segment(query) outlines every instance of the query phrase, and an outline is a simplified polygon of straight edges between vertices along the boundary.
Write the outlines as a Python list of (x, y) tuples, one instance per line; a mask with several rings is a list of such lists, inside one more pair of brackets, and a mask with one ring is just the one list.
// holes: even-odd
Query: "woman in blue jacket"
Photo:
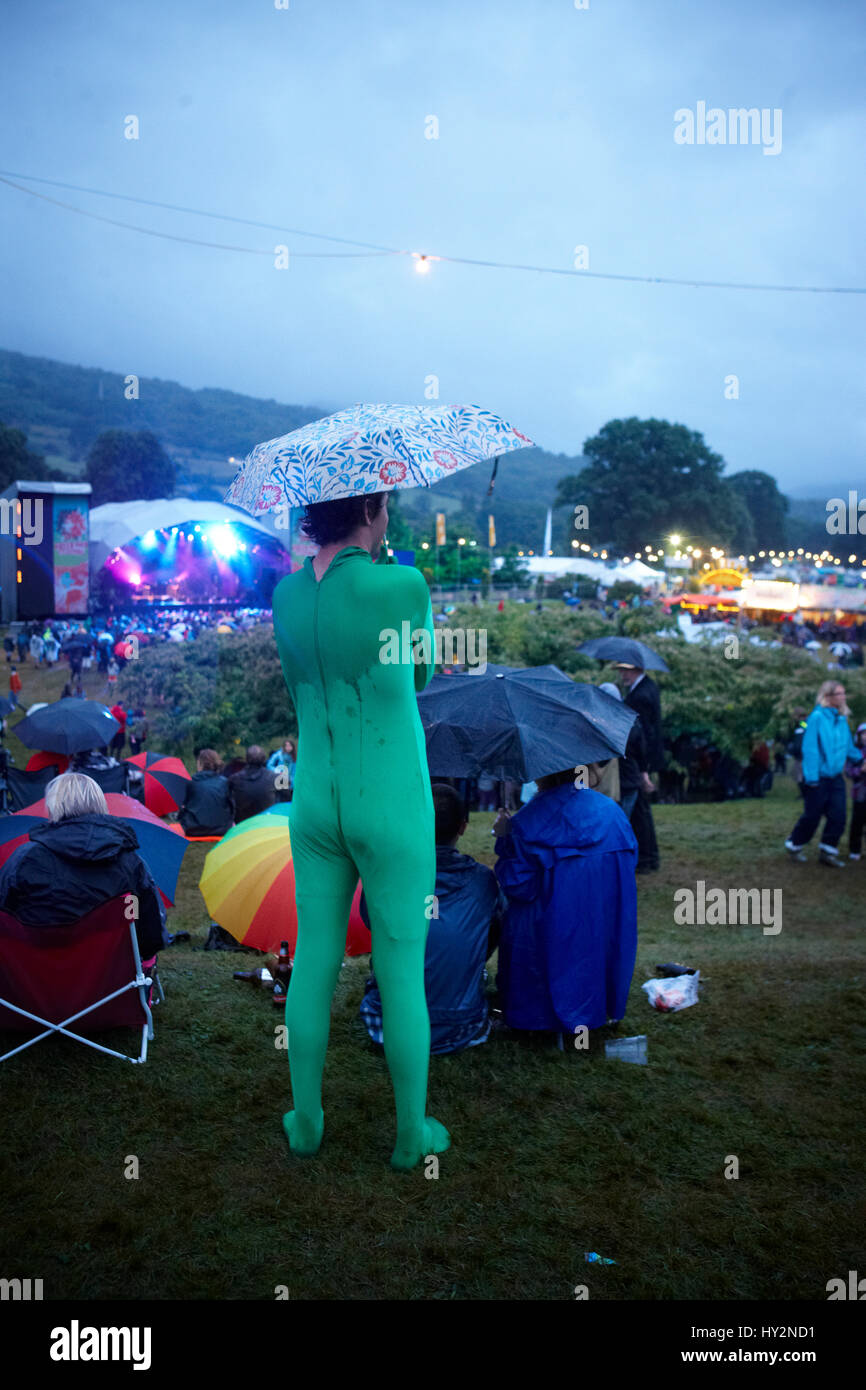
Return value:
[(284, 741), (282, 747), (273, 752), (266, 762), (267, 769), (276, 773), (283, 773), (283, 778), (278, 778), (275, 784), (277, 795), (277, 800), (282, 802), (291, 801), (292, 797), (297, 755), (296, 745), (293, 739), (289, 738)]
[(495, 872), (509, 904), (500, 944), (497, 983), (503, 998), (505, 1022), (512, 1028), (573, 1033), (579, 1026), (593, 1029), (624, 1016), (635, 961), (637, 940), (635, 871), (637, 843), (629, 822), (615, 802), (588, 787), (575, 787), (574, 769), (538, 779), (539, 792), (513, 817), (501, 811), (493, 829), (497, 831)]
[(822, 864), (838, 868), (846, 867), (838, 855), (837, 846), (846, 825), (846, 792), (843, 772), (847, 760), (859, 763), (865, 754), (855, 744), (846, 720), (848, 713), (845, 688), (837, 681), (830, 680), (823, 683), (818, 692), (816, 706), (808, 719), (802, 742), (804, 810), (785, 845), (790, 858), (797, 862), (807, 862), (802, 850), (811, 839), (822, 817), (826, 817), (823, 836), (819, 844), (819, 859)]

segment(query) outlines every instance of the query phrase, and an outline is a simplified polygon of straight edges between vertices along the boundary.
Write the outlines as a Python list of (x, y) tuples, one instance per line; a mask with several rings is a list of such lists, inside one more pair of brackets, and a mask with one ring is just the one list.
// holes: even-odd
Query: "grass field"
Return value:
[[(282, 1284), (293, 1299), (573, 1299), (575, 1285), (586, 1284), (593, 1299), (826, 1299), (826, 1281), (865, 1267), (863, 925), (866, 860), (840, 872), (786, 863), (780, 848), (798, 807), (792, 785), (784, 778), (764, 801), (656, 809), (663, 870), (639, 879), (639, 947), (634, 983), (621, 1033), (648, 1035), (648, 1067), (605, 1059), (601, 1037), (585, 1052), (498, 1037), (470, 1052), (430, 1060), (430, 1109), (453, 1133), (437, 1179), (389, 1170), (393, 1111), (386, 1067), (356, 1021), (367, 959), (346, 963), (335, 995), (325, 1091), (326, 1135), (319, 1157), (304, 1162), (289, 1155), (279, 1119), (289, 1105), (288, 1062), (273, 1040), (280, 1017), (269, 998), (230, 978), (246, 957), (201, 951), (208, 921), (197, 887), (205, 846), (189, 847), (170, 926), (192, 932), (192, 941), (162, 953), (161, 972), (166, 991), (147, 1065), (135, 1068), (54, 1038), (2, 1065), (1, 1276), (43, 1278), (45, 1298), (271, 1299)], [(782, 888), (783, 928), (765, 937), (759, 927), (674, 926), (673, 892), (702, 878), (711, 886)], [(639, 986), (670, 958), (700, 967), (705, 984), (698, 1006), (671, 1016), (653, 1012)], [(491, 816), (474, 814), (462, 848), (491, 863)], [(56, 697), (65, 675), (24, 670), (25, 701)], [(616, 1260), (614, 1267), (587, 1266), (587, 1250)], [(9, 746), (20, 766), (27, 756), (11, 731)], [(139, 1178), (123, 1176), (130, 1155), (138, 1157)], [(724, 1177), (731, 1155), (739, 1160), (739, 1178)], [(93, 676), (88, 693), (102, 696), (103, 681)]]

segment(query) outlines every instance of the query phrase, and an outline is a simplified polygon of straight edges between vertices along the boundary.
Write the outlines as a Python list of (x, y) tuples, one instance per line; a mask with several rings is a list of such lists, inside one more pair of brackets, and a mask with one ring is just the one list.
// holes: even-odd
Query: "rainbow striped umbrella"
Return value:
[(128, 757), (124, 761), (142, 770), (144, 774), (144, 805), (158, 816), (165, 816), (181, 807), (184, 801), (186, 786), (191, 780), (190, 774), (181, 759), (149, 751)]
[[(207, 855), (199, 885), (211, 917), (241, 944), (266, 952), (278, 949), (281, 941), (288, 941), (290, 953), (294, 951), (297, 938), (297, 918), (289, 820), (288, 816), (264, 813), (245, 820), (233, 827)], [(347, 931), (347, 953), (351, 955), (365, 954), (371, 950), (370, 934), (360, 917), (359, 904), (361, 888), (359, 883), (353, 897)]]

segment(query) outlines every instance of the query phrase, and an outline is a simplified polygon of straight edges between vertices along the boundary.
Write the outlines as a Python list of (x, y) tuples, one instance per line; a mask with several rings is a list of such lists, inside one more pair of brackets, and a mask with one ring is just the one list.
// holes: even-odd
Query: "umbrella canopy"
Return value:
[[(281, 941), (288, 941), (290, 953), (294, 951), (297, 938), (297, 916), (289, 823), (287, 816), (263, 813), (243, 821), (231, 829), (207, 855), (199, 885), (210, 915), (241, 944), (264, 951), (277, 950)], [(347, 929), (347, 953), (351, 955), (365, 954), (371, 950), (371, 936), (360, 917), (359, 904), (361, 888), (360, 883), (354, 892)]]
[(853, 649), (849, 643), (838, 641), (830, 644), (829, 649), (830, 653), (834, 655), (846, 655), (851, 653)]
[[(109, 814), (133, 825), (138, 840), (141, 856), (148, 868), (165, 902), (169, 905), (173, 902), (180, 868), (187, 846), (187, 842), (179, 826), (168, 826), (138, 802), (120, 793), (108, 793), (105, 797)], [(43, 799), (12, 815), (0, 818), (0, 866), (4, 863), (18, 846), (26, 842), (30, 831), (49, 820), (46, 804)]]
[(182, 760), (150, 751), (128, 757), (124, 761), (142, 770), (144, 774), (144, 805), (157, 816), (165, 816), (183, 806), (187, 782), (191, 781), (190, 775)]
[(112, 716), (108, 707), (96, 701), (77, 699), (63, 699), (47, 705), (36, 712), (31, 711), (16, 727), (16, 735), (26, 747), (70, 755), (74, 753), (107, 746), (120, 727), (118, 721)]
[(657, 670), (665, 672), (669, 669), (663, 659), (643, 642), (631, 638), (611, 636), (592, 639), (580, 644), (576, 650), (586, 655), (610, 662), (617, 662), (647, 670)]
[(93, 644), (92, 639), (85, 633), (75, 633), (64, 640), (61, 646), (61, 651), (68, 652), (76, 650), (87, 651), (91, 649)]
[(32, 755), (26, 764), (25, 771), (38, 771), (53, 765), (57, 767), (59, 775), (67, 771), (69, 766), (69, 758), (62, 754), (41, 751)]
[(483, 771), (499, 778), (527, 782), (572, 767), (623, 754), (635, 714), (595, 686), (575, 682), (553, 665), (532, 668), (488, 668), (485, 674), (436, 675), (417, 701), (427, 740), (428, 763), (432, 776), (476, 776)]
[(255, 447), (242, 464), (224, 498), (256, 516), (286, 505), (293, 507), (391, 489), (433, 485), (442, 478), (471, 465), (533, 443), (499, 416), (475, 406), (362, 404), (337, 413)]

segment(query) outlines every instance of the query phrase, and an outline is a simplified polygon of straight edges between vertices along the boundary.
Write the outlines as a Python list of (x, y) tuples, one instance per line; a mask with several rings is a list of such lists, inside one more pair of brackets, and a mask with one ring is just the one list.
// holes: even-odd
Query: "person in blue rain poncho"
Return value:
[(501, 810), (494, 825), (498, 861), (494, 870), (509, 903), (499, 948), (498, 986), (503, 1000), (504, 1022), (513, 1029), (570, 1032), (582, 1026), (593, 1029), (624, 1016), (636, 957), (637, 927), (635, 870), (638, 844), (628, 821), (616, 803), (585, 785), (572, 769), (538, 779), (538, 793), (514, 817)]

